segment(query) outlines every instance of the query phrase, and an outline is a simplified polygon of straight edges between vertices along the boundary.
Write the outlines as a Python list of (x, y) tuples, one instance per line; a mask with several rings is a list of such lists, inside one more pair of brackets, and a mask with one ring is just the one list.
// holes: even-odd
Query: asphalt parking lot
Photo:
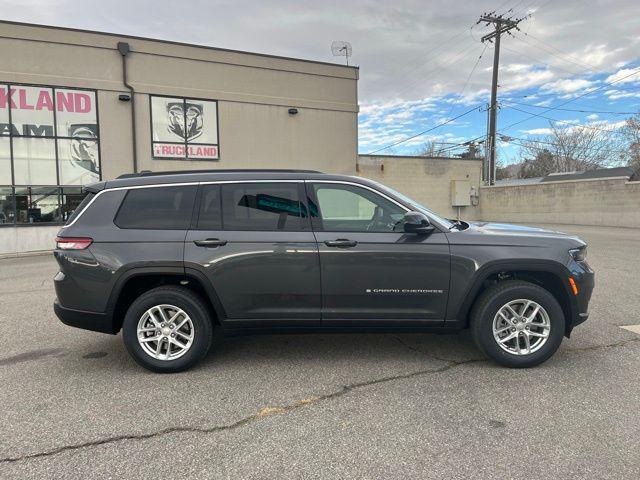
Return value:
[(191, 371), (174, 375), (156, 375), (143, 370), (128, 357), (120, 337), (85, 332), (62, 325), (52, 312), (54, 261), (50, 255), (0, 261), (0, 478), (493, 478), (640, 478), (640, 379), (640, 336), (619, 327), (640, 323), (640, 230), (596, 227), (552, 227), (580, 235), (590, 243), (589, 260), (597, 275), (589, 322), (577, 329), (552, 359), (535, 370), (507, 370), (481, 358), (468, 335), (388, 334), (345, 335), (263, 336), (218, 339), (206, 361)]

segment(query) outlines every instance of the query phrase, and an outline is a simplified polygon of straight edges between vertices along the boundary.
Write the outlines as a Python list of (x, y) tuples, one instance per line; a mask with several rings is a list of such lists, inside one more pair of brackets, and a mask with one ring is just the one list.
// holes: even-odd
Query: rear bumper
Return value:
[(98, 332), (112, 334), (116, 334), (117, 332), (109, 315), (102, 313), (89, 312), (65, 308), (56, 300), (54, 303), (54, 312), (61, 322), (70, 326)]

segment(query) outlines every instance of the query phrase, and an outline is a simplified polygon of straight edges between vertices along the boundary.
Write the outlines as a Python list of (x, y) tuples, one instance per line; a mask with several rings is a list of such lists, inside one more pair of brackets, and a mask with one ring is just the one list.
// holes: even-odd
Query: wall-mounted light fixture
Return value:
[(298, 109), (296, 108), (289, 108), (288, 111), (289, 115), (294, 115), (298, 114)]
[(128, 94), (119, 94), (118, 98), (120, 101), (127, 102), (131, 100), (131, 96)]

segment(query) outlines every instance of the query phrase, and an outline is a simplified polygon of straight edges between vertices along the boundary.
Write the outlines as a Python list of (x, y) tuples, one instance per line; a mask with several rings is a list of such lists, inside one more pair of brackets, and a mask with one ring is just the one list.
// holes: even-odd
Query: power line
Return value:
[(477, 105), (476, 106), (457, 116), (449, 119), (433, 127), (418, 133), (409, 137), (386, 146), (369, 152), (366, 155), (370, 155), (387, 149), (398, 145), (423, 135), (440, 127), (450, 123), (478, 109), (481, 106)]
[[(487, 44), (485, 44), (483, 49), (481, 53), (472, 68), (460, 93), (457, 96), (462, 97), (469, 83), (483, 56), (487, 48)], [(451, 108), (447, 114), (447, 117), (450, 117), (456, 104), (452, 104)]]
[[(590, 70), (594, 70), (601, 73), (606, 73), (601, 69), (585, 62), (582, 62), (567, 53), (548, 43), (544, 42), (536, 37), (532, 34), (527, 32), (522, 32), (525, 36), (530, 38), (537, 42), (541, 47), (552, 55), (565, 61), (586, 68)], [(539, 48), (533, 45), (521, 37), (517, 36), (515, 37), (522, 42), (527, 44), (535, 48)], [(550, 52), (549, 47), (563, 55), (561, 56)]]
[[(575, 112), (584, 113), (609, 114), (620, 115), (634, 115), (639, 112), (630, 112), (610, 111), (592, 110), (576, 109), (560, 108), (556, 108), (556, 110), (561, 111)], [(547, 108), (544, 106), (538, 105), (519, 102), (509, 100), (505, 103), (514, 104), (524, 106), (538, 108)]]
[[(577, 96), (559, 104), (551, 107), (546, 107), (542, 113), (545, 113), (550, 111), (557, 110), (558, 108), (575, 101), (586, 96), (594, 93), (605, 88), (614, 84), (622, 81), (630, 77), (635, 75), (640, 74), (640, 67), (634, 72), (626, 75), (614, 81), (606, 83), (594, 89), (585, 92)], [(525, 122), (537, 117), (542, 117), (543, 114), (531, 113), (529, 117), (513, 123), (501, 130), (505, 131), (517, 125)]]
[[(573, 126), (577, 128), (583, 128), (610, 133), (615, 133), (615, 128), (608, 129), (596, 127), (595, 126), (579, 124), (572, 123), (571, 121), (556, 119), (542, 115), (536, 115), (543, 118), (553, 122), (567, 124)], [(506, 105), (506, 107), (520, 112), (528, 114), (532, 114), (533, 113), (512, 106)]]

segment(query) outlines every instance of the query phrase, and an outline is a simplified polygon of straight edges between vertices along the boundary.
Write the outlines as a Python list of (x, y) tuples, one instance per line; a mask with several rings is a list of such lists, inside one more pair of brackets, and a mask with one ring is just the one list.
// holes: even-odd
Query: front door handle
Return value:
[(201, 247), (209, 247), (213, 248), (226, 245), (227, 244), (227, 240), (221, 240), (217, 238), (207, 238), (209, 239), (200, 240), (196, 240), (195, 239), (194, 244)]
[(345, 248), (354, 247), (356, 246), (358, 242), (354, 240), (342, 239), (339, 239), (331, 241), (326, 241), (324, 242), (326, 246), (332, 247)]

